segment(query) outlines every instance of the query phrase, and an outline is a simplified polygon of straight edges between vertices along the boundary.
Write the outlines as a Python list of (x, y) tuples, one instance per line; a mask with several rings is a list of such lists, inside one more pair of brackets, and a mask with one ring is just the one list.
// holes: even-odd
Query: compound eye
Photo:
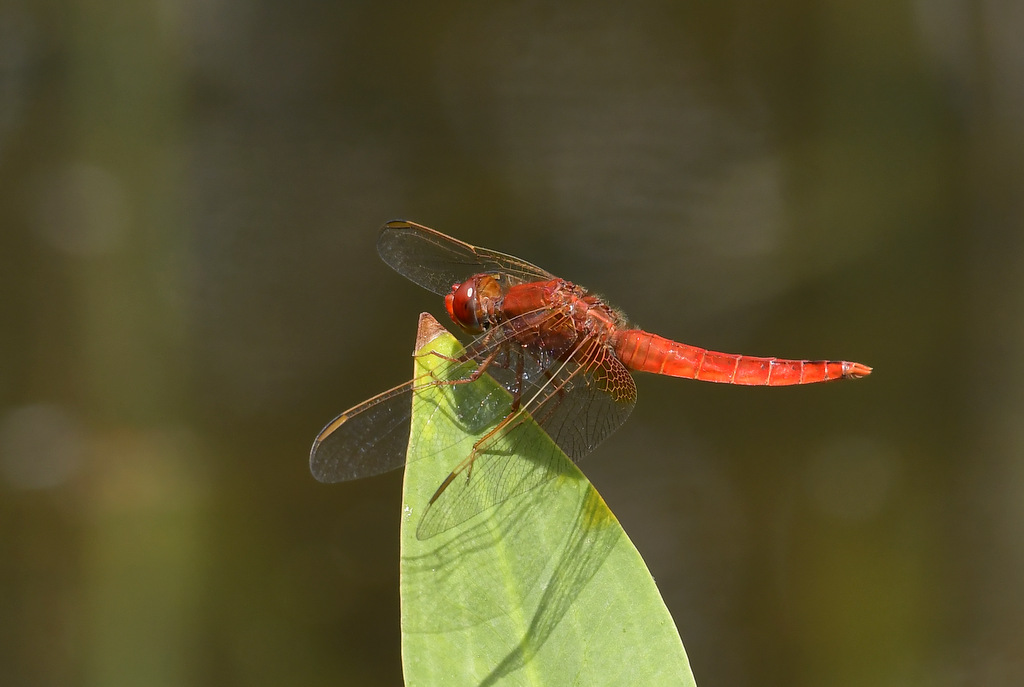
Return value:
[(445, 301), (446, 309), (452, 320), (468, 333), (479, 333), (483, 330), (480, 320), (481, 309), (474, 279), (452, 287), (452, 292), (447, 295)]

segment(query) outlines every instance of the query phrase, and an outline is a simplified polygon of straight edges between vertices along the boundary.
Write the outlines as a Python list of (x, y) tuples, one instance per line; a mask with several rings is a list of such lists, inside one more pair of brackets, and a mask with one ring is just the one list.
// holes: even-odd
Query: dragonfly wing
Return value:
[(313, 444), (310, 455), (311, 472), (318, 481), (330, 483), (351, 480), (383, 473), (399, 467), (405, 463), (410, 431), (412, 380), (374, 397), (340, 415), (322, 430)]
[[(417, 530), (417, 538), (425, 539), (458, 525), (475, 515), (571, 471), (563, 452), (575, 461), (586, 455), (623, 423), (635, 406), (636, 389), (630, 372), (603, 346), (592, 340), (584, 343), (574, 361), (536, 354), (520, 347), (508, 346), (487, 369), (487, 373), (510, 392), (501, 408), (492, 410), (492, 417), (498, 421), (492, 432), (477, 444), (476, 454), (458, 466), (431, 502)], [(553, 443), (538, 432), (531, 419), (545, 430)], [(521, 409), (513, 413), (513, 399), (519, 396)]]
[(377, 245), (379, 256), (397, 272), (419, 285), (440, 295), (448, 294), (453, 284), (460, 283), (472, 275), (483, 272), (499, 272), (507, 275), (515, 283), (552, 280), (554, 276), (542, 269), (516, 257), (483, 248), (476, 247), (419, 224), (399, 220), (384, 224)]
[[(521, 393), (524, 408), (562, 450), (575, 462), (586, 456), (625, 422), (636, 404), (636, 385), (627, 368), (603, 345), (592, 339), (587, 339), (571, 352), (558, 352), (554, 355), (523, 350), (523, 388)], [(516, 375), (514, 369), (503, 367), (494, 369), (492, 374), (508, 389), (514, 388)]]

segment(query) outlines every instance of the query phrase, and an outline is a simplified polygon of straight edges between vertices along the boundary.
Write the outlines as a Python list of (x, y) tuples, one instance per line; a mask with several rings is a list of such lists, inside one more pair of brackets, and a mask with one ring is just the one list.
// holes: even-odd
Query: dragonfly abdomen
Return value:
[(706, 381), (742, 385), (781, 386), (812, 383), (846, 378), (853, 379), (866, 376), (872, 369), (860, 364), (843, 361), (809, 360), (796, 360), (750, 356), (717, 352), (677, 342), (640, 330), (625, 330), (617, 333), (613, 341), (616, 355), (631, 370)]

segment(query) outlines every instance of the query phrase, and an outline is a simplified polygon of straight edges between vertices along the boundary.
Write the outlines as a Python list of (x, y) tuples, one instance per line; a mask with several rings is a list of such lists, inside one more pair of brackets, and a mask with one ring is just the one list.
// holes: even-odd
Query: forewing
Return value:
[(419, 224), (400, 220), (387, 223), (382, 229), (377, 245), (380, 257), (400, 274), (421, 286), (440, 295), (448, 295), (453, 284), (464, 282), (469, 276), (483, 272), (498, 272), (508, 275), (511, 284), (550, 280), (556, 278), (546, 271), (530, 263), (510, 255), (471, 245)]

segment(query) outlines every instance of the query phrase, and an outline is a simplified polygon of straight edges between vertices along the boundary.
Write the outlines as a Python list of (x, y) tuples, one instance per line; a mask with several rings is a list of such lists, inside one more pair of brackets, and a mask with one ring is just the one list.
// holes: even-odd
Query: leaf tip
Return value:
[(439, 336), (447, 332), (445, 329), (431, 314), (425, 312), (420, 314), (415, 345), (415, 351), (421, 350)]

